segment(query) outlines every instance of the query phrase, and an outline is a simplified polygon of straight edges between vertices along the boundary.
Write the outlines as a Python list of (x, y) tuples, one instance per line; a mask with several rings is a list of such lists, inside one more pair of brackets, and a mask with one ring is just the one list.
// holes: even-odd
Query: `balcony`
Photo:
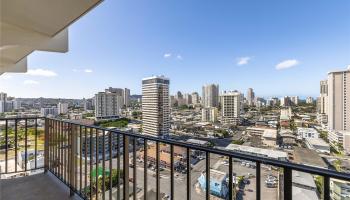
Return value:
[[(173, 140), (91, 126), (49, 118), (7, 118), (0, 120), (0, 145), (1, 199), (123, 199), (126, 195), (131, 199), (240, 199), (288, 199), (304, 198), (331, 199), (335, 194), (330, 186), (335, 184), (334, 180), (350, 181), (350, 175), (330, 170), (307, 166), (225, 150), (190, 144)], [(321, 180), (320, 185), (314, 186), (303, 185), (302, 175), (306, 174)], [(248, 170), (245, 176), (240, 176), (239, 171), (244, 168)], [(254, 167), (248, 168), (242, 165), (243, 161)]]

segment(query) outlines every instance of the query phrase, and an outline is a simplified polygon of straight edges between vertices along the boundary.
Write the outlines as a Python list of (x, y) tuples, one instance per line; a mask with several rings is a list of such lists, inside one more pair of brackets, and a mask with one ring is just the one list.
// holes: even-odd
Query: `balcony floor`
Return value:
[(0, 199), (13, 200), (48, 200), (46, 199), (55, 200), (76, 200), (81, 199), (76, 195), (70, 198), (69, 193), (69, 188), (67, 187), (55, 177), (52, 174), (49, 173), (45, 174), (40, 174), (24, 177), (19, 178), (11, 179), (0, 180)]

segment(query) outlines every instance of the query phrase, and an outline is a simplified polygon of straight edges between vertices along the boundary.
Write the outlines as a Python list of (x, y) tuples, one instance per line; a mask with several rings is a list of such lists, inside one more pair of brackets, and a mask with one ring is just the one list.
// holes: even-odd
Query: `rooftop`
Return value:
[(237, 151), (247, 153), (262, 155), (272, 158), (276, 159), (283, 158), (288, 158), (288, 154), (286, 152), (273, 150), (267, 149), (258, 148), (249, 146), (240, 145), (234, 144), (230, 144), (225, 148), (226, 150)]
[(292, 180), (292, 182), (299, 185), (306, 186), (312, 188), (316, 188), (316, 185), (312, 175), (311, 174), (298, 171), (293, 171)]
[(329, 146), (329, 144), (322, 139), (320, 138), (306, 138), (306, 140), (309, 144), (313, 145), (322, 146)]
[(324, 161), (318, 154), (316, 151), (304, 148), (296, 147), (295, 146), (294, 153), (294, 158), (296, 163), (299, 163), (304, 165), (320, 167), (321, 168), (328, 168), (327, 164)]

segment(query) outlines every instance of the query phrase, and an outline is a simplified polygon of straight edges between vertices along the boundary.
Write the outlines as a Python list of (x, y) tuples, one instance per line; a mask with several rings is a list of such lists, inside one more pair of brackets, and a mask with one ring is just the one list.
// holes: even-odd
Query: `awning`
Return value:
[(27, 72), (27, 56), (36, 50), (54, 52), (61, 52), (63, 53), (68, 51), (68, 31), (67, 27), (80, 17), (96, 6), (101, 0), (15, 0), (0, 0), (0, 74), (7, 72)]

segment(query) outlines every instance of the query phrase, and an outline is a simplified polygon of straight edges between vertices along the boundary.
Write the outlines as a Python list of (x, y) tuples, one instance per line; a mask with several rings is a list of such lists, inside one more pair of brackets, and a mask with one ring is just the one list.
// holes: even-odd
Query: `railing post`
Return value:
[(77, 126), (72, 124), (71, 125), (71, 142), (70, 146), (71, 150), (70, 159), (70, 165), (71, 169), (69, 169), (70, 177), (69, 175), (70, 179), (69, 181), (71, 186), (70, 189), (70, 196), (73, 196), (74, 194), (74, 188), (76, 188), (76, 172), (77, 166), (76, 162), (77, 156)]
[(44, 135), (45, 133), (44, 150), (44, 173), (47, 173), (49, 168), (49, 119), (47, 118), (45, 118), (45, 130), (43, 131), (45, 131)]
[(260, 200), (261, 198), (261, 164), (260, 162), (256, 162), (256, 200)]
[(324, 188), (323, 190), (324, 200), (329, 200), (330, 198), (330, 180), (329, 176), (324, 176), (324, 186), (323, 184)]
[(284, 175), (283, 173), (284, 180), (283, 185), (284, 195), (283, 193), (284, 197), (284, 200), (292, 200), (292, 169), (285, 167), (284, 170)]
[(123, 145), (123, 177), (124, 181), (123, 182), (123, 199), (129, 199), (129, 138), (127, 135), (123, 135), (124, 144)]

